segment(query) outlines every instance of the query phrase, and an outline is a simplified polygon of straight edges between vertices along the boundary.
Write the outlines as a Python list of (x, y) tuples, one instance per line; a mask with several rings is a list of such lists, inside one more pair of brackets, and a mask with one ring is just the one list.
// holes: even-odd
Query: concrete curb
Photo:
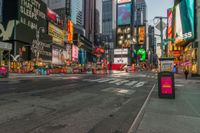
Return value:
[(137, 130), (141, 122), (145, 112), (145, 107), (146, 109), (147, 104), (149, 101), (151, 97), (152, 93), (154, 90), (157, 84), (158, 83), (154, 84), (154, 85), (151, 90), (146, 99), (142, 107), (137, 115), (130, 128), (127, 133), (136, 133)]

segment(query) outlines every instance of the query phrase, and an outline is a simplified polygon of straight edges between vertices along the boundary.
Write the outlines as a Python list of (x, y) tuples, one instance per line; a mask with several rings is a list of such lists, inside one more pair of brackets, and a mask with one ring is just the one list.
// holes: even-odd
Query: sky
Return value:
[(167, 15), (167, 9), (172, 7), (174, 2), (174, 0), (146, 0), (148, 10), (147, 8), (147, 17), (149, 22), (152, 23), (153, 23), (153, 18), (156, 16), (162, 16), (166, 17)]

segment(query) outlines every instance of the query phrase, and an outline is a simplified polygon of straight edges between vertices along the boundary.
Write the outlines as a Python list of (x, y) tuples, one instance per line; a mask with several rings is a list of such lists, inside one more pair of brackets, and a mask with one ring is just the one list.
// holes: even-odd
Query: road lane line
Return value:
[(108, 82), (111, 83), (109, 84), (120, 82), (122, 80), (120, 79), (116, 79), (113, 81)]
[(132, 86), (136, 84), (137, 83), (139, 82), (137, 81), (132, 81), (124, 85), (131, 86)]
[(123, 80), (115, 84), (117, 85), (118, 85), (118, 86), (123, 84), (129, 82), (129, 80)]
[(142, 107), (136, 117), (134, 121), (133, 122), (133, 123), (128, 131), (128, 133), (133, 133), (137, 132), (137, 128), (138, 128), (143, 118), (145, 112), (144, 112), (148, 102), (149, 102), (149, 101), (154, 90), (156, 86), (156, 85), (155, 83), (151, 90), (146, 99)]

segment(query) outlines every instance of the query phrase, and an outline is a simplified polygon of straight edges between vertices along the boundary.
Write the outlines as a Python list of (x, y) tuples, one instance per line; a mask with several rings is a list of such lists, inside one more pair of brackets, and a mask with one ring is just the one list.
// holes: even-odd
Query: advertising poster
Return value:
[(118, 25), (127, 25), (131, 23), (131, 5), (133, 4), (130, 3), (126, 3), (128, 4), (124, 4), (118, 5), (118, 21), (117, 19)]
[(140, 26), (138, 29), (139, 39), (138, 40), (139, 42), (138, 43), (142, 45), (146, 44), (145, 43), (145, 35), (146, 37), (145, 32), (145, 26)]
[(0, 77), (6, 77), (8, 72), (8, 68), (3, 66), (0, 66)]
[(192, 41), (194, 38), (195, 40), (195, 0), (176, 0), (175, 12), (176, 20), (175, 26), (176, 36), (176, 42), (187, 41), (185, 42)]
[(58, 65), (62, 65), (64, 62), (62, 58), (63, 58), (63, 52), (61, 52), (61, 49), (54, 47), (53, 46), (52, 53), (52, 63)]
[(164, 76), (162, 77), (161, 78), (161, 94), (166, 94), (171, 95), (173, 91), (173, 86), (172, 77), (168, 76), (170, 77)]
[(72, 61), (78, 61), (79, 48), (77, 46), (73, 45), (72, 48)]
[(67, 38), (68, 43), (73, 43), (73, 24), (71, 20), (68, 20), (67, 29), (68, 33), (67, 37), (68, 39)]
[(64, 45), (64, 31), (58, 27), (51, 23), (49, 23), (48, 30), (49, 32), (47, 33), (51, 36), (52, 36), (53, 39), (53, 43), (60, 45)]
[(166, 61), (162, 61), (161, 64), (161, 71), (173, 72), (171, 71), (173, 71), (174, 61), (172, 60), (173, 61), (169, 60), (171, 61), (167, 60)]
[(131, 0), (118, 0), (118, 4), (131, 2)]

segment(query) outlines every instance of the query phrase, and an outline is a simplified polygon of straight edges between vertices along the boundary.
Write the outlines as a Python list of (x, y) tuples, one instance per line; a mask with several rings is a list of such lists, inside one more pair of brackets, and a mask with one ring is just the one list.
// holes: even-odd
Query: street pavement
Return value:
[(200, 133), (200, 79), (198, 78), (191, 78), (190, 76), (189, 80), (184, 80), (184, 75), (180, 76), (181, 75), (176, 75), (175, 85), (176, 93), (176, 98), (174, 99), (159, 99), (158, 97), (158, 93), (157, 86), (153, 93), (150, 100), (145, 109), (144, 114), (144, 115), (138, 128), (136, 133)]
[(153, 73), (146, 72), (132, 73), (121, 72), (105, 75), (79, 74), (56, 75), (44, 76), (27, 75), (27, 76), (14, 75), (10, 78), (0, 80), (0, 132), (5, 133), (81, 133), (127, 133), (132, 125), (152, 89), (157, 81), (157, 76)]

